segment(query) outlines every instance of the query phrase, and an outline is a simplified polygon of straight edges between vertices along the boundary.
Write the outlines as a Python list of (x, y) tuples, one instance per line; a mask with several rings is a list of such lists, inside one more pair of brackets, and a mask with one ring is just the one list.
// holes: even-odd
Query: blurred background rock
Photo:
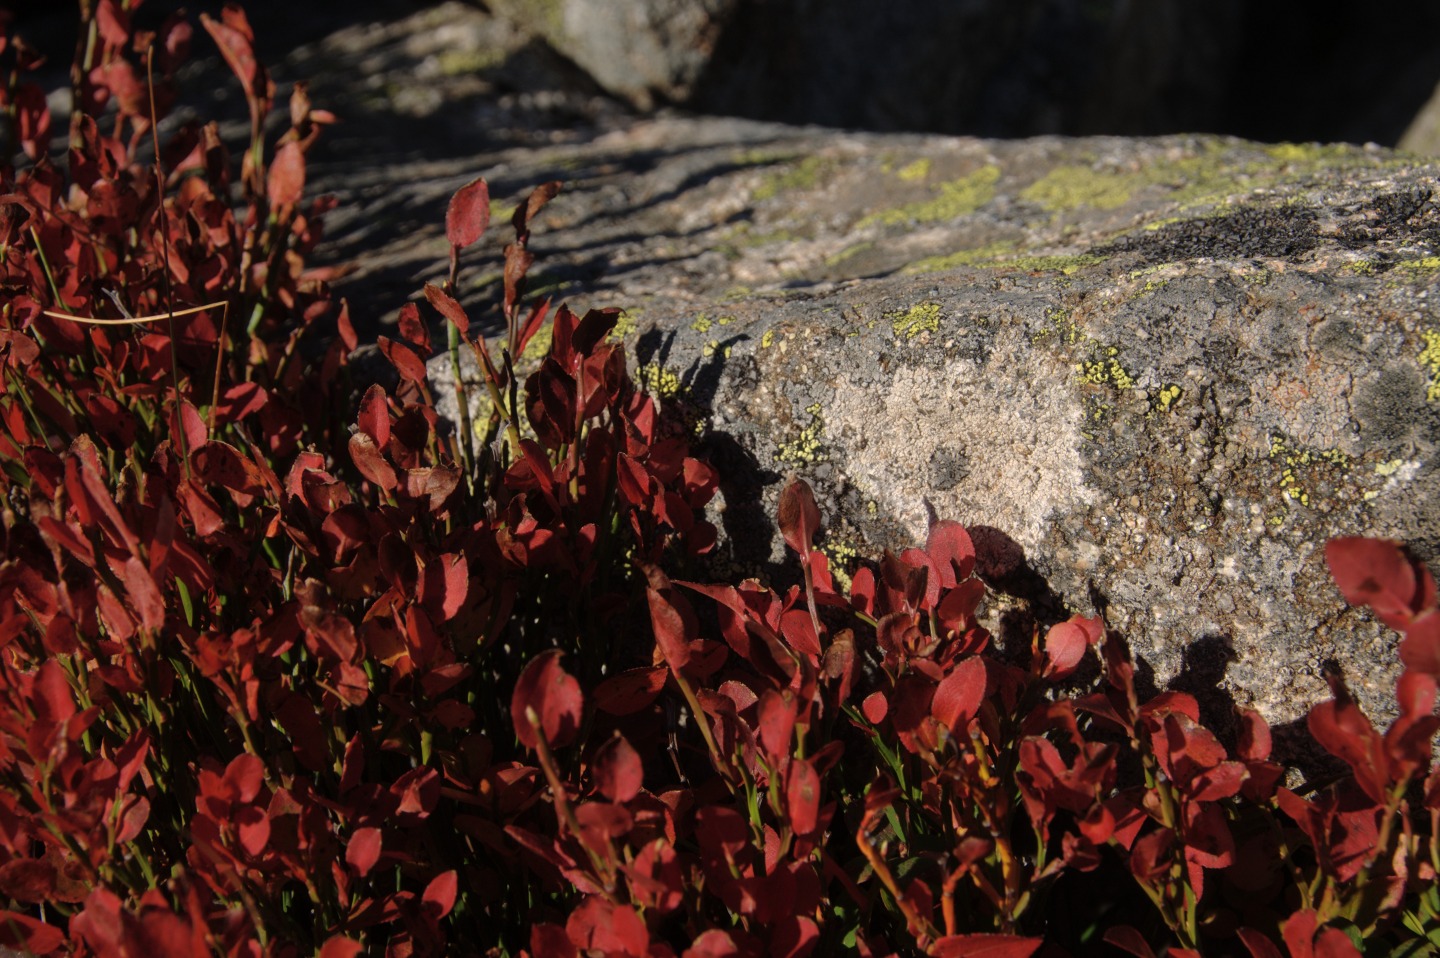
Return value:
[[(993, 137), (1216, 132), (1265, 141), (1373, 142), (1427, 152), (1440, 151), (1440, 120), (1417, 118), (1440, 80), (1440, 2), (1381, 0), (1363, 4), (1325, 0), (804, 0), (480, 0), (448, 5), (453, 35), (444, 37), (445, 18), (411, 18), (432, 4), (393, 0), (305, 3), (257, 0), (246, 5), (263, 59), (273, 64), (345, 27), (374, 28), (409, 17), (442, 34), (439, 58), (448, 82), (464, 73), (496, 95), (541, 97), (540, 107), (591, 118), (608, 107), (587, 100), (602, 92), (630, 111), (674, 106), (688, 111), (868, 130), (941, 132)], [(77, 5), (63, 0), (3, 0), (18, 29), (64, 64)], [(157, 20), (179, 4), (171, 0), (148, 0), (136, 15)], [(219, 10), (220, 3), (186, 3), (191, 12)], [(411, 101), (444, 91), (409, 90)]]

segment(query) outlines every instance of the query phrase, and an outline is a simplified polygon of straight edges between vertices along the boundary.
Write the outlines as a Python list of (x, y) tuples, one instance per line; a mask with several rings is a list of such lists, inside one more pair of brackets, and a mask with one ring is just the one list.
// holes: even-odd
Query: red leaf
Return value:
[(1043, 943), (1043, 939), (997, 934), (971, 934), (947, 936), (937, 939), (928, 951), (932, 958), (1028, 958), (1036, 952)]
[(941, 586), (948, 589), (969, 578), (975, 567), (976, 553), (973, 543), (965, 528), (957, 522), (946, 520), (935, 523), (930, 529), (925, 551), (939, 572)]
[(1346, 762), (1354, 773), (1356, 782), (1369, 798), (1382, 806), (1387, 800), (1386, 792), (1390, 783), (1389, 764), (1382, 738), (1352, 698), (1341, 676), (1331, 673), (1326, 676), (1334, 698), (1313, 707), (1307, 719), (1307, 725), (1314, 738), (1330, 753)]
[(781, 692), (774, 689), (767, 689), (759, 701), (758, 713), (758, 730), (762, 744), (772, 763), (778, 766), (789, 759), (792, 753), (791, 740), (798, 713), (798, 705), (793, 693), (788, 690)]
[(788, 546), (802, 556), (808, 556), (820, 523), (820, 514), (809, 485), (803, 480), (795, 479), (781, 491), (778, 510), (778, 525)]
[(382, 850), (382, 832), (373, 826), (356, 829), (346, 845), (345, 860), (361, 878), (367, 875), (378, 861)]
[(658, 588), (653, 585), (647, 589), (652, 625), (656, 642), (671, 669), (678, 672), (689, 663), (691, 652), (690, 641), (698, 637), (698, 624), (687, 600), (668, 586), (666, 581), (663, 588)]
[(15, 858), (0, 867), (0, 893), (6, 897), (29, 903), (43, 902), (53, 895), (56, 883), (56, 871), (54, 865), (41, 859), (25, 858)]
[(1314, 958), (1313, 942), (1317, 925), (1317, 916), (1314, 911), (1304, 910), (1294, 914), (1282, 924), (1282, 936), (1292, 958)]
[(822, 651), (814, 626), (814, 622), (806, 608), (796, 608), (783, 613), (781, 621), (781, 632), (792, 648), (808, 656), (818, 658)]
[(1140, 932), (1131, 926), (1121, 925), (1108, 929), (1103, 937), (1104, 941), (1139, 958), (1155, 958), (1153, 950)]
[(437, 920), (445, 917), (453, 908), (457, 894), (458, 884), (457, 872), (452, 869), (438, 875), (430, 881), (422, 895), (422, 900), (428, 912)]
[(538, 655), (528, 663), (518, 681), (512, 696), (511, 713), (517, 736), (526, 747), (534, 749), (538, 743), (536, 728), (530, 719), (533, 714), (550, 747), (560, 747), (572, 742), (578, 731), (583, 708), (583, 697), (579, 683), (562, 668), (559, 662), (562, 652), (556, 648)]
[(553, 924), (538, 923), (531, 926), (530, 941), (530, 950), (535, 958), (579, 958), (579, 951), (571, 941), (563, 928)]
[(422, 601), (430, 615), (438, 621), (448, 621), (456, 616), (462, 607), (468, 594), (469, 580), (468, 563), (463, 555), (445, 554), (425, 566)]
[(570, 915), (566, 924), (566, 931), (572, 943), (583, 952), (630, 958), (644, 958), (649, 952), (649, 934), (643, 921), (631, 906), (616, 904), (594, 895), (586, 898)]
[(252, 806), (239, 809), (234, 818), (241, 846), (251, 857), (259, 857), (264, 851), (270, 836), (271, 824), (265, 810)]
[(711, 929), (702, 933), (683, 954), (681, 958), (738, 958), (742, 953), (728, 932), (718, 929)]
[(478, 241), (488, 227), (490, 216), (490, 197), (487, 183), (483, 177), (478, 177), (456, 191), (449, 204), (446, 215), (446, 234), (449, 244), (457, 249), (467, 247)]
[(1315, 938), (1314, 943), (1314, 951), (1316, 958), (1363, 958), (1362, 953), (1354, 944), (1347, 934), (1338, 928), (1328, 927), (1321, 930)]
[(326, 940), (319, 953), (319, 958), (355, 958), (363, 952), (363, 945), (348, 937), (337, 935)]
[(268, 171), (267, 192), (272, 208), (284, 211), (292, 208), (302, 200), (305, 177), (305, 159), (300, 143), (291, 140), (278, 149)]
[(67, 720), (77, 712), (74, 697), (64, 670), (55, 659), (47, 659), (40, 667), (34, 681), (32, 698), (38, 717), (43, 721), (59, 724)]
[(377, 344), (384, 356), (390, 361), (402, 378), (423, 385), (427, 382), (427, 373), (424, 361), (409, 346), (392, 340), (388, 337), (382, 335), (377, 338)]
[(152, 631), (161, 629), (165, 620), (165, 603), (148, 568), (137, 558), (132, 556), (126, 560), (122, 573), (122, 578), (127, 590), (130, 604), (139, 616), (142, 626)]
[(1249, 951), (1251, 958), (1284, 958), (1279, 949), (1263, 934), (1253, 929), (1247, 928), (1239, 928), (1236, 934)]
[(791, 763), (787, 779), (786, 796), (790, 825), (797, 835), (808, 835), (815, 831), (819, 823), (820, 804), (822, 796), (821, 779), (814, 767), (808, 760), (798, 759)]
[(217, 21), (203, 12), (200, 18), (203, 25), (215, 41), (223, 57), (240, 80), (247, 98), (253, 97), (255, 83), (259, 70), (250, 38), (226, 17), (225, 22)]
[(1417, 597), (1418, 585), (1415, 569), (1396, 543), (1386, 540), (1356, 537), (1330, 539), (1326, 546), (1326, 559), (1337, 586), (1351, 605), (1369, 605), (1385, 623), (1393, 628), (1401, 628), (1416, 610), (1412, 604)]
[(391, 422), (385, 390), (380, 385), (376, 384), (369, 387), (361, 401), (357, 424), (360, 430), (372, 438), (375, 444), (381, 451), (389, 445)]
[(888, 713), (889, 705), (887, 698), (882, 692), (876, 691), (867, 696), (863, 701), (861, 707), (862, 713), (871, 724), (878, 725), (882, 722)]
[(1045, 658), (1044, 675), (1049, 678), (1059, 680), (1071, 675), (1082, 659), (1087, 648), (1099, 642), (1104, 630), (1103, 622), (1099, 617), (1087, 618), (1075, 615), (1069, 619), (1052, 627), (1046, 634), (1044, 644)]
[(598, 790), (612, 801), (619, 803), (628, 802), (640, 792), (643, 782), (643, 766), (639, 755), (624, 736), (618, 733), (601, 745), (592, 759), (592, 769)]
[(984, 662), (978, 655), (963, 660), (941, 681), (934, 694), (931, 705), (931, 714), (951, 731), (952, 736), (963, 735), (970, 719), (977, 713), (986, 691), (987, 677)]
[(462, 306), (452, 297), (439, 287), (428, 283), (424, 286), (424, 294), (433, 307), (448, 321), (457, 327), (462, 337), (468, 336), (469, 321), (468, 316)]
[(0, 944), (10, 948), (23, 948), (26, 952), (38, 955), (46, 955), (58, 951), (66, 943), (66, 936), (63, 931), (29, 916), (6, 910), (0, 910)]

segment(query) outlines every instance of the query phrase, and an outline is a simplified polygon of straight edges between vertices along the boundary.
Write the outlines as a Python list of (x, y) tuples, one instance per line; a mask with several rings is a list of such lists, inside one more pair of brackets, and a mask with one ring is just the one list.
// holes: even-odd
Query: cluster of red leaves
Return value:
[[(503, 338), (488, 342), (455, 294), (461, 254), (488, 229), (490, 201), (483, 179), (461, 188), (447, 211), (451, 276), (404, 310), (380, 345), (398, 385), (353, 388), (346, 361), (355, 337), (320, 273), (304, 266), (324, 203), (302, 205), (306, 151), (329, 116), (293, 93), (289, 128), (270, 145), (262, 134), (274, 94), (238, 9), (202, 22), (243, 86), (253, 131), (236, 180), (214, 126), (183, 128), (161, 147), (167, 179), (135, 157), (152, 128), (145, 55), (168, 76), (191, 36), (179, 18), (151, 37), (132, 31), (128, 5), (100, 0), (86, 22), (67, 175), (48, 162), (46, 101), (13, 77), (2, 99), (32, 165), (0, 174), (0, 462), (10, 485), (0, 516), (0, 947), (82, 955), (516, 954), (706, 958), (804, 954), (1063, 955), (1097, 935), (1129, 953), (1358, 956), (1359, 944), (1440, 945), (1440, 785), (1429, 767), (1440, 644), (1435, 583), (1391, 543), (1337, 539), (1328, 556), (1344, 595), (1403, 632), (1399, 721), (1377, 733), (1336, 676), (1309, 729), (1351, 771), (1308, 793), (1283, 787), (1264, 720), (1246, 711), (1230, 748), (1201, 725), (1198, 702), (1178, 691), (1140, 702), (1125, 645), (1097, 619), (1071, 618), (1034, 637), (1028, 657), (998, 656), (978, 618), (985, 594), (966, 529), (940, 521), (920, 548), (860, 568), (844, 590), (816, 545), (822, 516), (803, 482), (782, 491), (778, 523), (801, 568), (796, 586), (687, 581), (683, 570), (716, 539), (702, 515), (718, 477), (662, 427), (610, 337), (618, 312), (523, 304), (531, 223), (560, 188), (547, 183), (517, 207), (504, 257)], [(445, 324), (451, 361), (473, 349), (491, 405), (486, 421), (446, 424), (436, 413), (427, 372), (433, 319)], [(1075, 896), (1075, 875), (1119, 882), (1111, 915), (1077, 937), (1052, 920)], [(160, 315), (217, 302), (225, 306), (136, 326), (100, 326), (52, 316)], [(547, 322), (550, 346), (520, 374), (519, 361)]]

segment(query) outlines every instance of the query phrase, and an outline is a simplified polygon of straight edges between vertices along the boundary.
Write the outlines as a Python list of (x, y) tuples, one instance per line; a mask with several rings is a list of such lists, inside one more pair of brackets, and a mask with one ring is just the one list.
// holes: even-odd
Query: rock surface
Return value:
[(1322, 560), (1326, 537), (1358, 533), (1402, 537), (1430, 561), (1440, 552), (1435, 445), (1440, 436), (1440, 325), (1432, 301), (1440, 274), (1440, 211), (1430, 199), (1440, 170), (1382, 150), (1264, 145), (1214, 138), (991, 141), (845, 134), (722, 121), (677, 119), (639, 123), (588, 143), (505, 160), (506, 178), (565, 167), (574, 184), (548, 214), (536, 243), (547, 276), (579, 306), (622, 304), (644, 376), (722, 467), (727, 559), (740, 572), (774, 572), (785, 556), (770, 523), (780, 482), (792, 473), (812, 481), (827, 516), (826, 547), (839, 561), (922, 540), (931, 515), (976, 525), (990, 579), (1013, 596), (1012, 625), (1102, 604), (1162, 686), (1182, 687), (1248, 705), (1284, 723), (1325, 695), (1321, 666), (1338, 660), (1371, 714), (1387, 715), (1395, 671), (1393, 637), (1342, 605)]

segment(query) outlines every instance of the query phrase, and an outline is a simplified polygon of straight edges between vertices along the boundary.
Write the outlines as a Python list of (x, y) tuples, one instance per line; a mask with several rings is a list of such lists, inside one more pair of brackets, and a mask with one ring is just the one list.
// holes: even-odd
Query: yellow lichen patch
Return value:
[(861, 226), (876, 224), (895, 225), (910, 223), (928, 223), (948, 221), (974, 212), (994, 198), (1001, 172), (998, 166), (988, 165), (967, 176), (939, 184), (936, 197), (873, 214), (861, 221)]
[(760, 346), (767, 349), (774, 343), (775, 335), (775, 330), (773, 329), (767, 329), (762, 335), (760, 342)]
[(1427, 389), (1427, 401), (1433, 402), (1440, 399), (1440, 330), (1423, 330), (1421, 335), (1425, 343), (1425, 348), (1418, 358), (1420, 363), (1428, 370), (1431, 376), (1431, 381)]
[(1183, 394), (1183, 390), (1176, 384), (1167, 384), (1158, 391), (1155, 407), (1159, 412), (1169, 412)]
[(1076, 364), (1082, 383), (1110, 386), (1116, 389), (1125, 390), (1134, 388), (1135, 380), (1123, 367), (1117, 358), (1118, 348), (1108, 346), (1103, 357), (1087, 362)]
[(1387, 478), (1397, 473), (1404, 464), (1404, 459), (1396, 459), (1383, 462), (1375, 465), (1374, 471), (1377, 476)]
[(1315, 480), (1317, 472), (1323, 473), (1327, 471), (1344, 473), (1349, 471), (1352, 461), (1349, 456), (1337, 449), (1313, 451), (1291, 446), (1282, 435), (1271, 435), (1269, 456), (1273, 459), (1280, 459), (1284, 465), (1278, 484), (1281, 494), (1291, 501), (1307, 507), (1312, 503), (1307, 480)]
[(890, 319), (895, 336), (911, 339), (923, 333), (939, 331), (941, 308), (938, 303), (924, 302), (903, 310), (886, 313), (885, 318)]
[(823, 420), (820, 415), (822, 408), (819, 403), (814, 403), (804, 410), (812, 416), (810, 424), (803, 428), (795, 440), (778, 444), (775, 456), (776, 461), (792, 463), (812, 463), (822, 461), (826, 458), (822, 441), (824, 426)]
[(1072, 255), (1032, 256), (1003, 260), (994, 264), (997, 269), (1017, 269), (1028, 272), (1058, 272), (1068, 276), (1088, 266), (1101, 262), (1103, 257), (1091, 254)]
[(702, 334), (710, 331), (712, 325), (712, 321), (706, 314), (700, 314), (690, 325), (691, 329)]
[(1396, 264), (1396, 268), (1412, 273), (1417, 274), (1433, 272), (1440, 268), (1440, 255), (1402, 261)]
[(929, 174), (931, 162), (928, 158), (921, 158), (909, 163), (895, 173), (899, 179), (906, 182), (923, 182)]
[(621, 340), (632, 333), (638, 328), (637, 317), (644, 311), (640, 308), (634, 307), (621, 313), (607, 338), (613, 341)]
[(651, 362), (637, 369), (637, 378), (647, 393), (662, 399), (668, 399), (679, 395), (683, 387), (679, 375), (655, 362)]
[(852, 585), (852, 577), (848, 571), (857, 563), (861, 556), (860, 550), (851, 542), (844, 540), (828, 540), (820, 547), (829, 561), (829, 570), (832, 578), (841, 591), (848, 594)]

